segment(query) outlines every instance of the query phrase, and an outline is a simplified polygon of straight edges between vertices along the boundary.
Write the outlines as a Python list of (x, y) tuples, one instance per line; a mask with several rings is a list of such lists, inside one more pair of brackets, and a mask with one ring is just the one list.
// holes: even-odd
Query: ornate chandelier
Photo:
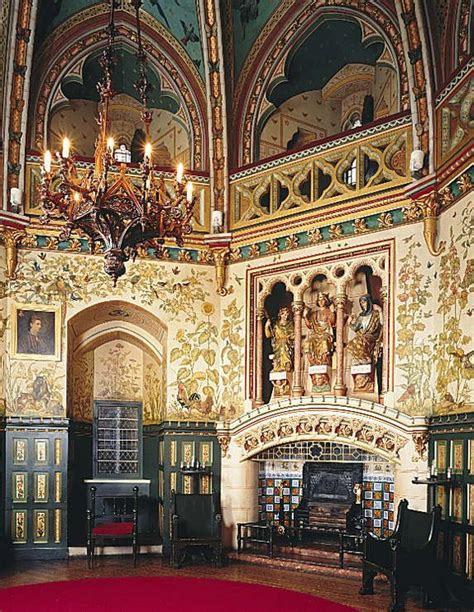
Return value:
[(63, 139), (62, 153), (56, 152), (57, 164), (53, 170), (51, 151), (45, 151), (41, 175), (40, 199), (43, 212), (40, 222), (47, 223), (53, 219), (66, 220), (65, 226), (60, 235), (60, 239), (68, 239), (74, 230), (89, 237), (92, 253), (100, 244), (105, 256), (104, 269), (115, 281), (125, 273), (125, 263), (130, 257), (135, 258), (138, 248), (151, 246), (159, 249), (165, 238), (174, 238), (180, 247), (183, 243), (183, 237), (191, 233), (191, 219), (194, 205), (193, 186), (191, 182), (185, 183), (183, 165), (179, 164), (176, 172), (173, 195), (169, 195), (162, 176), (157, 175), (152, 162), (152, 148), (150, 136), (152, 113), (148, 108), (148, 99), (152, 89), (146, 70), (147, 62), (142, 43), (139, 12), (143, 0), (129, 0), (136, 13), (138, 79), (134, 85), (142, 102), (141, 118), (146, 138), (143, 161), (140, 165), (141, 175), (141, 185), (136, 185), (126, 178), (126, 164), (120, 163), (119, 172), (111, 179), (111, 169), (116, 171), (114, 155), (115, 144), (110, 131), (109, 104), (114, 95), (112, 77), (115, 61), (114, 51), (115, 29), (114, 21), (115, 0), (110, 0), (110, 22), (106, 28), (107, 46), (100, 59), (103, 77), (97, 86), (99, 94), (98, 136), (95, 147), (95, 167), (81, 176), (78, 171), (68, 138)]

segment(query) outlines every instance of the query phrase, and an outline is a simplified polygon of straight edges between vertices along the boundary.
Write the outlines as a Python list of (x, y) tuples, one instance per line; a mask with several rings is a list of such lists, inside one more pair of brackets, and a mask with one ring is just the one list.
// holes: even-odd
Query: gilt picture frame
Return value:
[(12, 354), (15, 359), (50, 361), (60, 361), (61, 357), (61, 306), (34, 304), (14, 304), (12, 315)]

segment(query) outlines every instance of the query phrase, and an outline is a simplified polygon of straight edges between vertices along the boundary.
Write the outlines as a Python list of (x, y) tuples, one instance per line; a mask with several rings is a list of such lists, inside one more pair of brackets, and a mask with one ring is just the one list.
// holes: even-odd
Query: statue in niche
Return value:
[(328, 294), (322, 293), (318, 293), (316, 300), (316, 306), (312, 308), (305, 307), (303, 314), (304, 321), (310, 332), (303, 345), (303, 350), (307, 357), (310, 368), (310, 374), (313, 385), (313, 391), (318, 392), (326, 391), (330, 390), (330, 384), (328, 370), (331, 366), (332, 362), (332, 356), (335, 348), (334, 335), (334, 329), (336, 325), (336, 316), (335, 307)]
[(373, 304), (372, 298), (368, 295), (362, 295), (359, 300), (361, 311), (357, 316), (351, 315), (348, 320), (349, 327), (355, 332), (355, 336), (348, 342), (347, 349), (352, 358), (352, 373), (354, 380), (354, 390), (373, 392), (374, 388), (374, 365), (378, 360), (383, 331), (381, 311), (379, 307)]
[(279, 397), (289, 395), (290, 388), (289, 375), (293, 370), (294, 348), (294, 341), (295, 337), (293, 315), (291, 307), (281, 307), (278, 312), (277, 319), (274, 323), (269, 318), (265, 325), (265, 336), (270, 339), (273, 352), (271, 357), (273, 364), (270, 375), (274, 389), (274, 395)]

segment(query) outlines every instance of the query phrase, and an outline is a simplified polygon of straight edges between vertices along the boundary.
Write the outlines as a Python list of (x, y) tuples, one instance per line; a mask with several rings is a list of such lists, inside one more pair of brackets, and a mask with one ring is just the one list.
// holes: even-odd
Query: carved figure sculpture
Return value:
[(279, 308), (277, 320), (274, 324), (269, 318), (265, 325), (265, 333), (266, 337), (271, 339), (271, 343), (273, 351), (273, 366), (272, 371), (277, 372), (291, 372), (293, 369), (294, 345), (294, 324), (291, 309), (287, 307)]
[(355, 336), (347, 343), (347, 350), (351, 354), (353, 366), (364, 365), (369, 365), (370, 369), (366, 372), (352, 372), (354, 380), (354, 387), (356, 391), (368, 391), (372, 392), (374, 389), (374, 377), (373, 366), (376, 362), (378, 358), (380, 345), (382, 340), (382, 334), (383, 330), (381, 312), (379, 307), (373, 304), (371, 297), (368, 295), (362, 295), (359, 300), (361, 311), (358, 316), (351, 315), (348, 320), (349, 327), (355, 332)]
[(330, 365), (333, 352), (335, 348), (333, 330), (336, 324), (336, 316), (335, 307), (327, 294), (320, 293), (317, 298), (317, 306), (313, 309), (305, 308), (303, 315), (306, 324), (309, 330), (309, 334), (304, 344), (304, 350), (308, 357), (310, 364), (323, 364)]
[(348, 324), (355, 333), (355, 337), (347, 344), (347, 349), (352, 356), (354, 364), (372, 364), (377, 360), (382, 334), (382, 323), (380, 309), (374, 305), (369, 295), (363, 295), (359, 300), (361, 311), (357, 317), (351, 315), (348, 320)]
[(279, 308), (277, 321), (273, 323), (269, 318), (265, 325), (265, 333), (266, 337), (271, 339), (271, 343), (273, 351), (272, 361), (273, 365), (270, 376), (274, 389), (273, 397), (281, 397), (289, 395), (291, 382), (290, 374), (293, 370), (294, 348), (294, 341), (295, 337), (293, 316), (291, 308), (287, 307)]
[(303, 350), (307, 357), (310, 366), (326, 366), (326, 371), (316, 372), (311, 372), (310, 376), (312, 380), (314, 392), (330, 391), (330, 383), (327, 368), (331, 366), (332, 358), (335, 347), (334, 336), (333, 331), (336, 324), (336, 316), (335, 307), (329, 296), (323, 293), (319, 293), (316, 300), (316, 308), (305, 308), (303, 315), (304, 320), (309, 330), (309, 334), (303, 345)]

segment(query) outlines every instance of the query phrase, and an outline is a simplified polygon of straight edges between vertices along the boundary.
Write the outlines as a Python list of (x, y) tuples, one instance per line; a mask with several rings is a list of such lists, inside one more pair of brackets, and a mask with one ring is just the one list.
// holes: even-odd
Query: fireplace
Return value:
[(363, 467), (362, 463), (322, 462), (306, 462), (303, 468), (303, 496), (294, 516), (296, 525), (303, 527), (318, 527), (329, 530), (346, 529), (349, 510), (353, 509), (356, 498), (354, 491), (355, 485), (362, 486), (362, 477)]

